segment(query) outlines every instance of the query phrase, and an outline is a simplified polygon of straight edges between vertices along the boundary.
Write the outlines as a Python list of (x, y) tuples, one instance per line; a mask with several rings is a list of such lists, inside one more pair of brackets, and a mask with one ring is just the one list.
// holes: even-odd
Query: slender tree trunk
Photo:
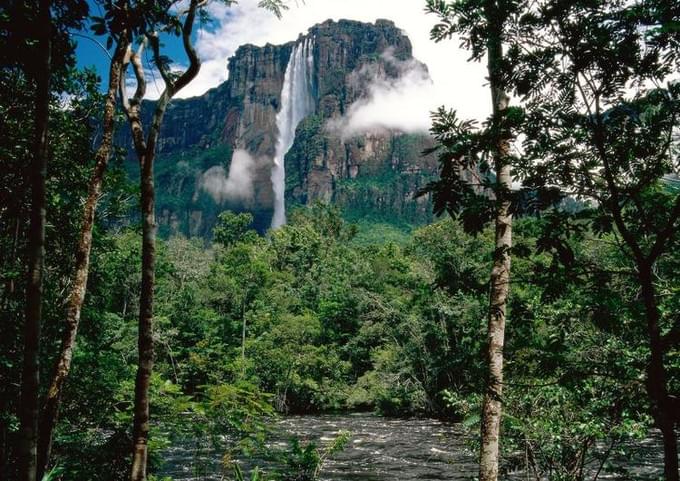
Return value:
[(493, 115), (497, 138), (497, 144), (494, 161), (498, 187), (496, 191), (495, 247), (490, 282), (487, 343), (487, 359), (488, 363), (487, 382), (482, 411), (481, 430), (480, 467), (479, 477), (480, 481), (494, 481), (498, 479), (499, 465), (499, 446), (502, 406), (503, 371), (506, 310), (509, 289), (511, 262), (510, 250), (512, 243), (512, 226), (511, 203), (509, 196), (511, 185), (510, 166), (506, 159), (509, 153), (509, 140), (500, 125), (502, 117), (508, 106), (509, 98), (500, 86), (499, 73), (502, 56), (501, 20), (497, 18), (495, 3), (491, 0), (486, 5), (485, 12), (492, 29), (487, 46), (489, 76), (492, 98)]
[(116, 98), (124, 57), (127, 50), (127, 41), (119, 40), (110, 65), (108, 89), (104, 107), (102, 126), (103, 133), (101, 143), (95, 155), (95, 166), (89, 182), (88, 194), (84, 207), (79, 243), (76, 252), (76, 263), (67, 303), (66, 318), (66, 329), (63, 336), (60, 354), (57, 360), (42, 414), (38, 452), (38, 478), (40, 479), (48, 467), (52, 444), (53, 433), (57, 420), (60, 401), (64, 384), (69, 372), (88, 281), (93, 228), (97, 204), (101, 194), (103, 180), (111, 152), (115, 122)]
[[(4, 419), (0, 419), (0, 479), (9, 479), (8, 467), (9, 441), (8, 437), (9, 429), (8, 424)], [(0, 396), (0, 412), (6, 412), (8, 400), (4, 392)]]
[[(145, 481), (147, 472), (149, 425), (149, 389), (154, 359), (153, 324), (153, 311), (155, 276), (155, 244), (156, 240), (155, 199), (153, 168), (156, 145), (166, 107), (170, 99), (164, 94), (158, 102), (143, 155), (140, 156), (141, 183), (141, 204), (143, 228), (142, 251), (142, 283), (141, 287), (138, 342), (139, 358), (135, 389), (135, 396), (133, 430), (133, 455), (131, 481)], [(133, 124), (133, 136), (137, 136), (136, 144), (140, 146), (139, 139), (142, 134), (141, 123)]]
[(32, 196), (31, 216), (28, 237), (28, 276), (26, 292), (24, 339), (24, 352), (21, 391), (21, 403), (19, 408), (20, 428), (19, 451), (19, 481), (35, 481), (37, 476), (37, 453), (39, 406), (38, 407), (40, 333), (42, 316), (43, 274), (45, 247), (46, 192), (46, 174), (48, 155), (48, 135), (51, 64), (51, 17), (49, 0), (41, 0), (39, 5), (37, 30), (40, 36), (36, 53), (36, 67), (32, 75), (36, 84), (35, 107), (35, 140), (33, 157), (30, 169)]
[(245, 372), (246, 366), (245, 368), (246, 352), (246, 332), (247, 324), (246, 326), (245, 305), (245, 300), (241, 305), (242, 323), (242, 344), (241, 348), (242, 366), (242, 373), (245, 378)]
[[(146, 87), (140, 59), (132, 55), (132, 61), (139, 86), (132, 105), (128, 106), (125, 90), (121, 90), (124, 108), (127, 114), (134, 144), (140, 167), (141, 206), (143, 228), (142, 249), (142, 282), (140, 296), (140, 305), (138, 325), (138, 366), (135, 387), (133, 430), (132, 465), (130, 479), (134, 481), (146, 480), (148, 452), (149, 418), (149, 393), (150, 381), (153, 368), (153, 298), (155, 279), (155, 224), (153, 170), (153, 149), (147, 145), (141, 120), (141, 101)], [(150, 151), (152, 158), (147, 157)]]
[(141, 205), (143, 221), (142, 258), (142, 279), (140, 303), (138, 345), (139, 356), (135, 390), (134, 418), (133, 431), (133, 458), (131, 480), (136, 481), (146, 480), (148, 449), (149, 419), (149, 392), (150, 382), (153, 366), (154, 345), (153, 340), (153, 309), (155, 277), (155, 242), (156, 230), (154, 206), (153, 157), (144, 156), (141, 161)]
[(677, 413), (674, 413), (673, 406), (667, 390), (667, 376), (663, 360), (664, 354), (659, 322), (660, 315), (656, 301), (656, 295), (653, 282), (651, 266), (640, 266), (639, 277), (647, 322), (650, 353), (650, 358), (647, 368), (647, 390), (652, 403), (652, 413), (657, 426), (661, 430), (664, 450), (664, 476), (666, 481), (679, 481), (678, 460), (678, 450), (675, 426)]
[[(498, 478), (499, 460), (499, 448), (502, 402), (504, 347), (506, 308), (509, 291), (511, 260), (509, 250), (512, 244), (512, 217), (510, 213), (510, 201), (500, 196), (497, 200), (497, 214), (495, 226), (495, 246), (494, 259), (490, 282), (490, 296), (488, 320), (487, 347), (488, 372), (486, 391), (483, 404), (481, 430), (480, 481), (494, 481)], [(509, 188), (509, 165), (498, 170), (498, 181)]]

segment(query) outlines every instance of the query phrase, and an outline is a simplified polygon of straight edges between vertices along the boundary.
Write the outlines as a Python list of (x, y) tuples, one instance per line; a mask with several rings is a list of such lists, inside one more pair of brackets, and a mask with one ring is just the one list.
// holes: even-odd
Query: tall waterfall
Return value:
[(275, 198), (274, 213), (271, 226), (276, 228), (286, 223), (285, 200), (285, 170), (284, 159), (286, 154), (292, 146), (295, 138), (295, 132), (299, 122), (314, 111), (313, 80), (314, 63), (313, 58), (313, 48), (314, 44), (312, 39), (306, 39), (295, 45), (291, 53), (285, 73), (283, 86), (281, 94), (281, 108), (277, 115), (276, 120), (279, 135), (277, 141), (274, 162), (271, 177)]

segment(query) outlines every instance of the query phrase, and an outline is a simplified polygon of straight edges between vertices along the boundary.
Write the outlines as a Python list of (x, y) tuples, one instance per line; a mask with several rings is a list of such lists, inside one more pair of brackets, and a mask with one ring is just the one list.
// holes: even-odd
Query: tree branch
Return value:
[(156, 65), (165, 84), (165, 90), (172, 89), (174, 85), (171, 73), (168, 69), (161, 57), (160, 50), (160, 44), (158, 34), (156, 31), (146, 36), (150, 44), (153, 54), (155, 67)]
[(133, 53), (130, 59), (134, 72), (136, 78), (137, 86), (135, 93), (131, 101), (131, 105), (139, 105), (143, 99), (146, 92), (146, 81), (143, 68), (142, 55), (146, 42), (144, 39), (140, 44), (137, 52)]
[(206, 3), (204, 0), (191, 0), (190, 6), (186, 13), (187, 15), (182, 28), (182, 39), (185, 52), (189, 60), (190, 64), (186, 71), (181, 74), (176, 80), (162, 58), (160, 50), (160, 43), (157, 31), (147, 36), (152, 48), (155, 63), (166, 85), (164, 94), (166, 91), (168, 96), (162, 95), (161, 98), (167, 98), (167, 102), (180, 90), (188, 84), (198, 73), (200, 66), (200, 61), (191, 40), (191, 36), (196, 15), (197, 10)]
[(668, 222), (665, 228), (658, 236), (649, 254), (647, 259), (649, 263), (653, 263), (660, 256), (664, 249), (667, 241), (670, 239), (675, 232), (677, 227), (676, 224), (680, 216), (680, 194), (676, 196), (675, 203), (669, 217)]
[(173, 94), (180, 90), (184, 87), (197, 75), (200, 68), (200, 61), (192, 43), (191, 38), (196, 12), (201, 4), (201, 2), (197, 0), (192, 0), (182, 31), (182, 36), (184, 48), (190, 62), (189, 68), (180, 76), (173, 87)]
[(109, 60), (113, 59), (110, 53), (103, 44), (96, 39), (86, 35), (80, 34), (76, 32), (71, 32), (70, 34), (74, 36), (83, 38), (91, 41), (101, 48), (100, 49), (104, 51), (104, 53), (108, 56)]
[(128, 44), (122, 63), (121, 74), (119, 82), (119, 95), (121, 99), (121, 105), (124, 112), (128, 118), (130, 114), (130, 108), (129, 99), (127, 95), (127, 90), (125, 82), (127, 69), (130, 62), (131, 52), (131, 46)]
[[(621, 210), (621, 202), (619, 188), (615, 181), (602, 136), (601, 114), (600, 107), (599, 94), (596, 92), (594, 101), (595, 107), (595, 118), (591, 117), (590, 121), (593, 131), (593, 140), (604, 169), (604, 177), (612, 197), (609, 203), (612, 216), (616, 225), (629, 249), (632, 251), (638, 265), (645, 261), (645, 257), (639, 245), (632, 234), (628, 229), (623, 218)], [(585, 102), (585, 95), (582, 91), (581, 93)]]

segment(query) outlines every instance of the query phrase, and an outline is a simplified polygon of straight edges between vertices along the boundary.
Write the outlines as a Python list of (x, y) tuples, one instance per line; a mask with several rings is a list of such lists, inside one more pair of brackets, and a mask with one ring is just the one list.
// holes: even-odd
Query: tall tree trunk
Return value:
[[(135, 391), (133, 430), (133, 455), (131, 481), (145, 481), (147, 472), (149, 425), (149, 389), (154, 359), (153, 324), (153, 311), (155, 276), (155, 244), (156, 240), (155, 199), (153, 168), (156, 146), (164, 113), (170, 98), (164, 94), (158, 102), (143, 155), (140, 156), (141, 183), (141, 204), (143, 228), (142, 251), (142, 281), (140, 297), (138, 344), (139, 355)], [(141, 123), (133, 124), (133, 136), (137, 136), (136, 144), (141, 147), (144, 143), (138, 143), (142, 134)]]
[(664, 352), (659, 323), (660, 315), (656, 301), (656, 295), (653, 280), (651, 266), (644, 265), (640, 267), (638, 276), (640, 281), (642, 298), (644, 303), (648, 334), (650, 353), (650, 358), (647, 368), (647, 390), (652, 403), (652, 413), (657, 426), (661, 430), (664, 450), (664, 476), (666, 481), (679, 481), (677, 439), (675, 431), (676, 417), (673, 406), (667, 390), (667, 377), (664, 362)]
[[(145, 40), (151, 44), (155, 60), (166, 86), (157, 103), (145, 145), (143, 128), (140, 115), (140, 108), (146, 87), (140, 55), (143, 42), (137, 55), (132, 55), (130, 59), (137, 79), (137, 89), (132, 102), (128, 102), (123, 94), (123, 107), (127, 114), (140, 164), (141, 178), (141, 205), (143, 228), (142, 255), (142, 283), (140, 297), (138, 344), (139, 356), (135, 392), (133, 431), (133, 454), (131, 476), (131, 481), (145, 481), (147, 468), (149, 425), (149, 390), (153, 364), (153, 309), (155, 278), (155, 243), (156, 233), (153, 164), (162, 121), (168, 104), (174, 95), (191, 81), (197, 75), (200, 68), (200, 61), (191, 42), (191, 36), (196, 14), (200, 4), (199, 0), (191, 0), (182, 29), (183, 46), (190, 62), (188, 69), (178, 77), (172, 76), (161, 60), (159, 39), (156, 33), (147, 34)], [(124, 93), (124, 83), (121, 88)]]
[(502, 57), (502, 28), (497, 13), (497, 7), (493, 0), (488, 0), (485, 9), (485, 14), (492, 30), (487, 44), (488, 68), (492, 98), (493, 118), (497, 142), (494, 157), (494, 162), (497, 180), (495, 215), (495, 246), (490, 284), (487, 343), (487, 358), (488, 366), (486, 390), (482, 407), (480, 464), (479, 481), (497, 481), (499, 469), (499, 444), (502, 408), (503, 368), (506, 308), (509, 291), (511, 261), (510, 250), (512, 243), (512, 226), (511, 203), (509, 195), (511, 188), (510, 166), (507, 159), (510, 147), (509, 140), (502, 127), (502, 118), (508, 106), (509, 98), (501, 87), (499, 76)]
[(156, 230), (154, 206), (153, 157), (144, 156), (141, 161), (141, 205), (143, 221), (142, 258), (142, 280), (140, 300), (138, 343), (139, 358), (135, 389), (133, 436), (133, 458), (131, 480), (136, 481), (146, 480), (148, 449), (149, 419), (149, 390), (153, 364), (154, 347), (153, 340), (153, 310), (155, 275), (155, 242)]
[(64, 384), (69, 372), (88, 281), (93, 228), (97, 204), (101, 194), (103, 180), (111, 152), (115, 123), (116, 97), (121, 75), (123, 62), (127, 49), (127, 41), (123, 37), (117, 44), (110, 66), (108, 87), (103, 114), (101, 143), (95, 155), (95, 165), (89, 182), (88, 195), (84, 206), (80, 236), (76, 252), (76, 262), (66, 309), (66, 329), (63, 335), (60, 353), (56, 363), (41, 418), (38, 452), (38, 480), (42, 477), (49, 464), (54, 429), (57, 421), (60, 401)]
[(247, 330), (246, 332), (247, 325), (245, 311), (245, 301), (243, 301), (241, 306), (242, 324), (242, 344), (241, 348), (242, 368), (242, 374), (245, 379), (245, 371), (246, 367), (245, 363), (246, 357), (246, 336)]
[(40, 36), (36, 53), (36, 65), (32, 75), (36, 85), (35, 106), (35, 136), (33, 157), (30, 169), (32, 195), (31, 216), (28, 237), (28, 275), (26, 293), (24, 337), (24, 352), (21, 391), (21, 403), (19, 408), (20, 426), (19, 455), (19, 481), (35, 481), (37, 476), (37, 453), (39, 406), (38, 407), (40, 333), (42, 316), (43, 278), (45, 245), (46, 191), (46, 174), (48, 155), (48, 135), (51, 64), (51, 17), (49, 0), (41, 0), (39, 4), (37, 30)]

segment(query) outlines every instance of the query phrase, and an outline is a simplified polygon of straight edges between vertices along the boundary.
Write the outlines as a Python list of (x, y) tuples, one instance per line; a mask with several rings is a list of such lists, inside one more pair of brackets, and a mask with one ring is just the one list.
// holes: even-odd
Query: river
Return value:
[[(431, 419), (408, 419), (386, 418), (365, 414), (342, 414), (344, 415), (290, 416), (279, 421), (284, 437), (293, 434), (305, 441), (313, 441), (319, 444), (329, 443), (341, 429), (353, 433), (346, 449), (332, 458), (323, 468), (322, 481), (432, 481), (436, 480), (469, 481), (477, 476), (476, 455), (470, 452), (463, 426)], [(182, 446), (176, 446), (165, 454), (166, 464), (162, 474), (176, 481), (216, 481), (224, 479), (220, 476), (220, 456), (214, 453), (206, 452), (201, 454)], [(652, 435), (650, 439), (638, 444), (634, 461), (628, 458), (616, 460), (616, 464), (632, 468), (632, 472), (626, 476), (600, 475), (598, 479), (626, 479), (647, 480), (656, 479), (661, 472), (662, 460), (659, 440)], [(520, 472), (506, 478), (513, 481), (527, 479)], [(196, 474), (196, 466), (203, 466), (202, 473)]]

